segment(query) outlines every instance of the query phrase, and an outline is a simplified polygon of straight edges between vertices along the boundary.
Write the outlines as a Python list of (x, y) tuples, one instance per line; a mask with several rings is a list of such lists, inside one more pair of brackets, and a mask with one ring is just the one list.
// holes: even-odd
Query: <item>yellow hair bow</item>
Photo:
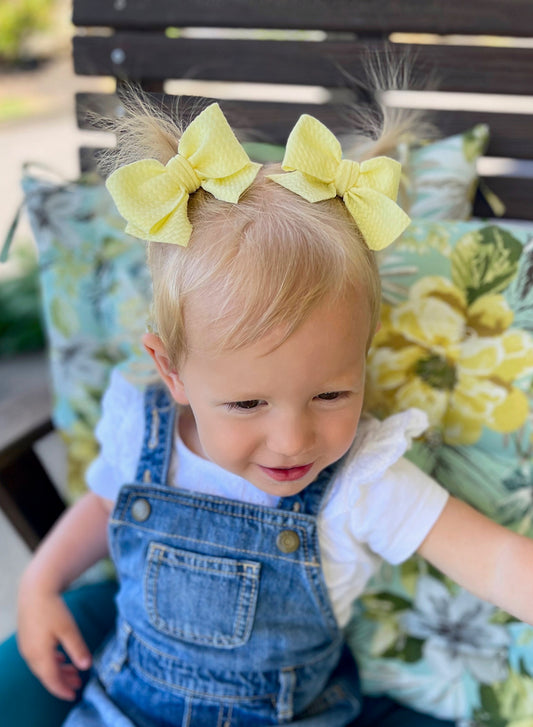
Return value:
[(301, 196), (310, 202), (316, 202), (340, 196), (357, 224), (369, 248), (373, 250), (380, 250), (392, 243), (408, 226), (410, 219), (396, 203), (402, 165), (388, 157), (376, 157), (361, 163), (343, 159), (340, 143), (329, 129), (314, 117), (302, 115), (291, 132), (288, 139), (282, 167), (288, 174), (270, 175), (270, 179)]
[(187, 245), (191, 234), (192, 228), (187, 216), (187, 206), (189, 195), (201, 187), (220, 200), (236, 203), (241, 195), (252, 183), (261, 165), (251, 161), (231, 129), (218, 104), (213, 103), (197, 116), (184, 132), (179, 142), (177, 154), (165, 165), (154, 159), (140, 160), (117, 169), (108, 179), (106, 184), (120, 213), (127, 221), (126, 232), (144, 240)]

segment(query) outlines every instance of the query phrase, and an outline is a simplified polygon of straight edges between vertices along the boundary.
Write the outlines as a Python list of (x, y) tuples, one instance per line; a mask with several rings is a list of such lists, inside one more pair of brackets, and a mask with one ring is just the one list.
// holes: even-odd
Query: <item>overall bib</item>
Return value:
[(317, 480), (296, 496), (281, 499), (276, 509), (166, 486), (174, 435), (175, 404), (161, 385), (148, 388), (145, 399), (146, 429), (135, 484), (122, 487), (109, 526), (110, 547), (120, 581), (116, 630), (96, 663), (96, 674), (87, 685), (82, 702), (72, 711), (64, 726), (103, 727), (244, 727), (281, 724), (338, 727), (349, 724), (361, 711), (357, 668), (335, 619), (321, 568), (316, 519), (334, 467), (322, 471)]

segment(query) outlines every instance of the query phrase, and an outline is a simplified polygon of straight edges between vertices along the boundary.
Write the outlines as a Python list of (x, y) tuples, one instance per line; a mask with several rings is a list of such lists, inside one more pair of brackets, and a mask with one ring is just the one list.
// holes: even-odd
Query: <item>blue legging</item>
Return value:
[[(73, 703), (60, 700), (52, 696), (31, 673), (18, 651), (15, 635), (0, 645), (0, 722), (3, 727), (60, 727)], [(65, 600), (73, 614), (91, 652), (95, 651), (113, 626), (115, 615), (114, 599), (116, 584), (110, 580), (102, 583), (83, 586), (65, 594)], [(453, 722), (438, 720), (403, 707), (387, 698), (366, 698), (361, 716), (353, 723), (352, 727), (455, 727)]]
[[(4, 727), (60, 727), (73, 703), (61, 700), (49, 693), (27, 667), (18, 650), (15, 635), (0, 645), (0, 724)], [(99, 583), (87, 585), (65, 593), (64, 597), (82, 633), (91, 652), (95, 651), (113, 626), (115, 616), (114, 597), (117, 585), (112, 580)]]

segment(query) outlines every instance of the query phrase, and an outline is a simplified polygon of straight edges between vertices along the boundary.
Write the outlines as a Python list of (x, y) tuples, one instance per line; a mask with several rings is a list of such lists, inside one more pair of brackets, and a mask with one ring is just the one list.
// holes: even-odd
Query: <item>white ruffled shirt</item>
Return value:
[[(402, 456), (410, 446), (412, 438), (421, 434), (427, 426), (426, 414), (416, 409), (411, 409), (380, 422), (370, 418), (361, 419), (353, 445), (335, 476), (328, 497), (317, 518), (318, 534), (324, 575), (337, 621), (342, 628), (349, 620), (353, 600), (360, 595), (367, 581), (376, 571), (381, 558), (395, 565), (411, 556), (419, 547), (440, 515), (449, 494), (435, 481)], [(102, 448), (99, 457), (92, 463), (87, 474), (89, 489), (103, 497), (114, 501), (122, 485), (134, 481), (143, 438), (144, 420), (143, 392), (124, 378), (116, 369), (103, 399), (103, 413), (95, 433)], [(176, 433), (168, 485), (271, 507), (277, 506), (278, 498), (256, 488), (246, 480), (191, 452)]]

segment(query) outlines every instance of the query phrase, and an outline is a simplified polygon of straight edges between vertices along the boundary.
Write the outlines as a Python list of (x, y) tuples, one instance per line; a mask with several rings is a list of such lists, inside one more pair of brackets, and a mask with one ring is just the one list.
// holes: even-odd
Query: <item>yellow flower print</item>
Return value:
[(415, 406), (426, 411), (432, 426), (440, 429), (444, 441), (449, 444), (471, 444), (478, 440), (484, 426), (502, 433), (514, 431), (523, 425), (528, 413), (527, 395), (513, 385), (516, 379), (533, 371), (533, 339), (526, 331), (509, 328), (513, 321), (513, 314), (502, 295), (490, 294), (479, 297), (469, 306), (463, 292), (448, 279), (438, 276), (426, 276), (412, 286), (408, 300), (394, 307), (384, 306), (381, 329), (375, 337), (369, 356), (368, 377), (368, 404), (370, 409), (384, 415)]

